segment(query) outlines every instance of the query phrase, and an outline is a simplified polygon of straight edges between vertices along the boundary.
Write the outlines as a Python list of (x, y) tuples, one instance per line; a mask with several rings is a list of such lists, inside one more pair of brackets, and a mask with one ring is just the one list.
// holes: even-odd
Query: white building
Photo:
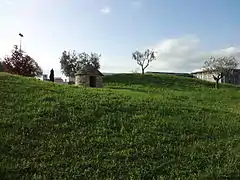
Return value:
[(208, 81), (212, 82), (216, 82), (215, 81), (212, 74), (207, 71), (206, 70), (202, 68), (203, 69), (194, 70), (191, 74), (195, 77), (199, 79)]
[(48, 75), (47, 74), (43, 74), (43, 80), (47, 80), (48, 79)]
[[(240, 84), (240, 69), (235, 69), (231, 72), (233, 73), (228, 74), (228, 75), (223, 77), (219, 82), (220, 83), (229, 83), (233, 84), (238, 85)], [(204, 69), (198, 69), (200, 70), (196, 70), (191, 73), (193, 76), (199, 79), (206, 80), (206, 81), (215, 82), (214, 77), (213, 79), (213, 74), (210, 73)]]

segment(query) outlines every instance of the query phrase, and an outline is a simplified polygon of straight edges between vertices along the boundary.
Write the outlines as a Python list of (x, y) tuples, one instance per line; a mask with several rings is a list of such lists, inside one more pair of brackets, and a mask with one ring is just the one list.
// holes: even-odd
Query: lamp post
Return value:
[(21, 48), (22, 40), (23, 35), (20, 33), (19, 32), (20, 40), (20, 52), (22, 52)]

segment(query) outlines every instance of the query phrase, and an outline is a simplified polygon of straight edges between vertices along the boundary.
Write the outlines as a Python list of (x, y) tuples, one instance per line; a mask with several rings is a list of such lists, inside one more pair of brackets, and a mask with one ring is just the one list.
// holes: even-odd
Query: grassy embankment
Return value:
[(164, 75), (148, 75), (143, 77), (139, 75), (114, 75), (104, 77), (105, 89), (96, 89), (73, 87), (66, 85), (58, 85), (48, 82), (1, 73), (0, 74), (0, 179), (47, 179), (54, 178), (59, 179), (63, 178), (72, 179), (146, 179), (156, 177), (166, 179), (182, 178), (180, 179), (235, 177), (239, 175), (240, 163), (240, 92), (238, 88), (228, 85), (223, 86), (218, 90), (214, 89), (214, 84), (194, 79)]

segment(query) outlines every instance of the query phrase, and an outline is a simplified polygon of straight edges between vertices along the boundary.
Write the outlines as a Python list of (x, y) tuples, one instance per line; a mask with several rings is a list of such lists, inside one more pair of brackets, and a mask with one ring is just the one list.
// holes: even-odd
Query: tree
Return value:
[(100, 68), (100, 64), (99, 62), (101, 55), (96, 53), (86, 54), (88, 53), (83, 52), (77, 55), (75, 51), (64, 51), (60, 59), (61, 69), (63, 74), (68, 77), (74, 77), (76, 72), (84, 68), (89, 67), (93, 68), (98, 69)]
[(51, 69), (49, 78), (50, 80), (50, 81), (54, 82), (54, 71), (55, 70)]
[(63, 74), (68, 77), (74, 77), (77, 70), (77, 64), (78, 58), (75, 51), (71, 52), (72, 51), (66, 52), (68, 51), (64, 51), (62, 54), (61, 58), (60, 59), (61, 69)]
[(4, 72), (4, 62), (0, 61), (0, 72)]
[(132, 53), (132, 57), (137, 63), (141, 68), (142, 74), (144, 74), (146, 68), (149, 66), (150, 62), (151, 62), (156, 59), (156, 52), (155, 52), (152, 50), (147, 49), (147, 50), (144, 51), (146, 52), (135, 51), (136, 52)]
[(239, 62), (235, 57), (231, 56), (215, 57), (211, 56), (209, 59), (204, 62), (204, 70), (212, 75), (215, 81), (216, 81), (216, 86), (214, 87), (218, 88), (219, 86), (219, 81), (224, 77), (229, 76), (232, 71), (239, 65)]
[(85, 53), (85, 52), (81, 53), (79, 55), (79, 63), (78, 65), (79, 69), (85, 68), (86, 66), (86, 68), (90, 67), (91, 68), (100, 69), (100, 62), (99, 62), (101, 55), (96, 53), (91, 53), (90, 55)]
[(5, 67), (5, 71), (9, 73), (21, 75), (30, 77), (34, 77), (41, 76), (43, 72), (42, 71), (42, 70), (36, 61), (28, 55), (23, 52), (24, 51), (19, 50), (17, 45), (15, 45), (13, 51), (12, 49), (12, 54), (11, 56), (7, 56), (5, 57), (3, 62)]

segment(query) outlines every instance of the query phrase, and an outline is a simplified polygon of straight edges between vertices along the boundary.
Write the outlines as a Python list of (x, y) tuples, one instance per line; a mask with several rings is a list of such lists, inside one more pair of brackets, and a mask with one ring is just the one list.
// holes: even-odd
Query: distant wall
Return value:
[(147, 72), (145, 73), (152, 74), (166, 74), (179, 76), (188, 77), (194, 78), (194, 76), (192, 74), (188, 73), (180, 73), (166, 72)]

